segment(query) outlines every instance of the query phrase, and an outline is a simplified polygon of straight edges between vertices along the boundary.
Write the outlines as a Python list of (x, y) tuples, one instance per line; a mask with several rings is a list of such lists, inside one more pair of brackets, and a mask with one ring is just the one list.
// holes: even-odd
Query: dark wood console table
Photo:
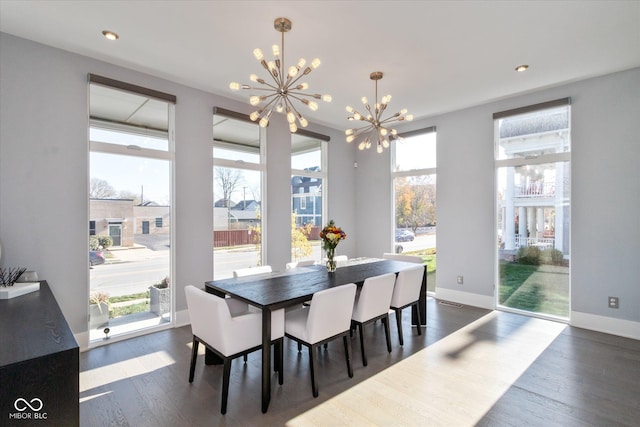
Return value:
[(2, 425), (36, 425), (79, 426), (79, 347), (46, 281), (41, 281), (39, 291), (6, 300), (0, 300), (0, 417)]

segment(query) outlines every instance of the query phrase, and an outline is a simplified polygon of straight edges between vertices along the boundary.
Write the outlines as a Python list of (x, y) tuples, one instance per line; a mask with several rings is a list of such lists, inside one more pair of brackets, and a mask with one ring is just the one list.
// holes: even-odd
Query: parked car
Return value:
[(101, 264), (105, 263), (105, 259), (103, 254), (102, 251), (89, 251), (90, 262), (90, 266), (100, 265)]
[(395, 235), (395, 241), (398, 242), (403, 242), (412, 241), (416, 238), (413, 232), (409, 230), (396, 230)]

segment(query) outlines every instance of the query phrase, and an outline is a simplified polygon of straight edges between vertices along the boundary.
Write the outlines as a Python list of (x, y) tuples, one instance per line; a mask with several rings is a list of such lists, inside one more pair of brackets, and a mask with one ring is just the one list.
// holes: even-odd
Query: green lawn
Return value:
[(544, 265), (524, 265), (501, 261), (500, 266), (500, 289), (499, 304), (508, 307), (538, 313), (562, 317), (569, 317), (569, 268), (564, 266)]

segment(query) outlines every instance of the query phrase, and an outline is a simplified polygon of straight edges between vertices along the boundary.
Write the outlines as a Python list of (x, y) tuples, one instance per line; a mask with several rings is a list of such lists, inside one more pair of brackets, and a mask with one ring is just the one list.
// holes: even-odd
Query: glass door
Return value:
[(496, 208), (498, 292), (496, 296), (498, 308), (518, 311), (539, 316), (568, 319), (570, 311), (570, 175), (570, 125), (569, 104), (537, 109), (496, 119)]

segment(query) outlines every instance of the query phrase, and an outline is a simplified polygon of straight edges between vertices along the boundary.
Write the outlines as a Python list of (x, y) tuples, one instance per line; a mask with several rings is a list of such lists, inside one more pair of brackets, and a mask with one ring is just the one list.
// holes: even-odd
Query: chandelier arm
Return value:
[(262, 111), (259, 115), (259, 117), (263, 117), (265, 114), (266, 113), (273, 110), (273, 108), (272, 104), (280, 98), (278, 97), (274, 97), (266, 104), (262, 107)]
[(310, 72), (306, 74), (298, 72), (298, 73), (289, 84), (292, 85), (294, 84), (304, 76), (309, 75), (312, 70)]
[(270, 89), (266, 88), (256, 87), (251, 87), (247, 89), (257, 90), (264, 91), (271, 91), (271, 92), (275, 89), (277, 89), (277, 87), (270, 85), (266, 83), (264, 84), (270, 87)]
[(300, 119), (304, 119), (304, 117), (295, 107), (288, 99), (289, 98), (285, 97), (285, 102), (294, 113), (295, 114), (297, 119), (298, 119), (298, 121), (302, 126), (302, 120)]

